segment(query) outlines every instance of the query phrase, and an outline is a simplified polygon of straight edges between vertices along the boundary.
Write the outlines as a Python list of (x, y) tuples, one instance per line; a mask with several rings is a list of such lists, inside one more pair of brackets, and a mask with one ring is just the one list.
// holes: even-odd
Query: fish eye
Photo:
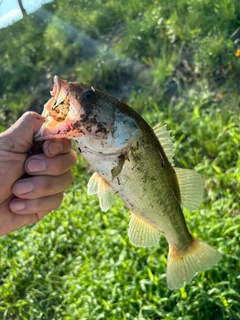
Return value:
[(85, 101), (89, 102), (94, 98), (94, 94), (93, 90), (87, 89), (89, 90), (87, 90), (83, 92), (83, 96), (84, 100), (87, 100)]

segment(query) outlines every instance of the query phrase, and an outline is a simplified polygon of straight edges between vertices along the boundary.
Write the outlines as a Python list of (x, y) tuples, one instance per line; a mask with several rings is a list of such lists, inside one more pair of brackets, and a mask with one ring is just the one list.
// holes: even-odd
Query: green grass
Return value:
[(190, 284), (179, 290), (169, 291), (166, 284), (166, 269), (168, 249), (166, 240), (162, 237), (159, 245), (146, 249), (140, 249), (130, 245), (127, 234), (129, 213), (119, 198), (107, 213), (101, 213), (97, 198), (87, 196), (86, 185), (92, 171), (81, 158), (74, 172), (75, 179), (71, 187), (67, 190), (61, 207), (44, 218), (41, 222), (0, 238), (0, 319), (29, 320), (91, 320), (104, 319), (159, 320), (236, 320), (240, 318), (240, 152), (239, 78), (240, 58), (235, 55), (240, 39), (238, 32), (232, 36), (239, 26), (240, 12), (238, 1), (226, 0), (219, 3), (212, 1), (173, 0), (155, 1), (116, 1), (112, 0), (70, 1), (57, 0), (45, 5), (39, 16), (31, 15), (6, 29), (1, 30), (0, 62), (2, 67), (0, 77), (0, 105), (0, 129), (2, 130), (28, 109), (40, 110), (49, 97), (52, 75), (57, 74), (65, 79), (83, 81), (123, 99), (136, 110), (153, 126), (158, 123), (167, 124), (175, 139), (175, 164), (180, 167), (194, 169), (202, 174), (204, 179), (204, 200), (198, 212), (184, 211), (188, 227), (193, 234), (217, 248), (223, 255), (222, 260), (211, 269), (197, 275)]
[[(0, 239), (2, 283), (0, 289), (0, 314), (2, 319), (142, 319), (235, 319), (239, 318), (240, 302), (240, 271), (239, 242), (240, 233), (239, 196), (237, 192), (240, 179), (239, 164), (237, 165), (236, 147), (239, 140), (239, 128), (234, 125), (236, 120), (234, 116), (219, 113), (218, 121), (214, 123), (215, 113), (209, 112), (195, 124), (196, 112), (200, 112), (199, 106), (195, 104), (195, 110), (191, 116), (189, 112), (175, 131), (173, 120), (159, 112), (159, 117), (171, 122), (174, 134), (181, 137), (176, 142), (176, 161), (182, 166), (195, 167), (205, 176), (205, 194), (203, 203), (199, 211), (195, 213), (185, 212), (187, 223), (193, 234), (213, 245), (223, 253), (223, 259), (211, 269), (196, 276), (190, 285), (176, 291), (167, 290), (165, 275), (168, 248), (165, 240), (162, 236), (159, 246), (147, 249), (137, 249), (129, 243), (127, 235), (129, 212), (124, 207), (119, 198), (116, 203), (106, 214), (101, 212), (96, 198), (87, 196), (86, 189), (89, 172), (82, 160), (74, 170), (75, 179), (72, 186), (66, 193), (62, 206), (39, 223), (11, 234)], [(210, 154), (213, 159), (209, 161), (208, 153), (214, 151), (209, 146), (217, 142), (215, 153)], [(152, 115), (147, 112), (146, 119)], [(225, 157), (220, 151), (225, 150)]]

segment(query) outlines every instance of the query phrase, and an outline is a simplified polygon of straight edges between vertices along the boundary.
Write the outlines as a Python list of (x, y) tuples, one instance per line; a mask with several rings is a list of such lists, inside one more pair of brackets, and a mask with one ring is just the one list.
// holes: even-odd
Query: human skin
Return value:
[(38, 222), (48, 213), (60, 206), (63, 198), (63, 193), (71, 183), (73, 178), (71, 170), (77, 161), (77, 157), (75, 153), (72, 149), (70, 140), (64, 139), (60, 139), (56, 141), (50, 140), (44, 142), (42, 146), (42, 153), (36, 154), (29, 153), (33, 145), (33, 135), (40, 129), (44, 118), (38, 114), (33, 112), (27, 112), (20, 118), (7, 130), (0, 134), (0, 236), (4, 235), (29, 224)]

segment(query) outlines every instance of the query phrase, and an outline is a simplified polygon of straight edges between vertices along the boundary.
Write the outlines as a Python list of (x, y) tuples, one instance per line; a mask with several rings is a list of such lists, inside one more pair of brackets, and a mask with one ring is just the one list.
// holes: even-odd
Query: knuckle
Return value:
[(74, 150), (71, 150), (71, 151), (65, 154), (61, 154), (53, 157), (46, 160), (48, 164), (47, 165), (48, 171), (50, 175), (54, 175), (54, 176), (63, 174), (75, 166), (77, 162), (77, 156)]
[(49, 177), (50, 176), (42, 176), (40, 177), (39, 177), (37, 185), (37, 188), (43, 190), (49, 190), (50, 186), (51, 188), (51, 183)]
[(29, 111), (25, 112), (22, 116), (22, 119), (27, 122), (30, 123), (31, 123), (35, 120), (37, 119), (38, 120), (42, 121), (43, 119), (43, 117), (35, 112), (33, 111)]
[(57, 156), (53, 158), (52, 157), (51, 165), (49, 169), (50, 173), (49, 171), (50, 174), (55, 176), (60, 175), (66, 170), (64, 170), (64, 166), (63, 157), (61, 156)]
[(60, 192), (60, 193), (53, 195), (40, 198), (32, 200), (31, 204), (29, 208), (29, 211), (33, 212), (37, 213), (33, 215), (35, 216), (36, 219), (36, 214), (39, 218), (40, 216), (42, 217), (46, 214), (51, 212), (53, 210), (57, 209), (60, 205), (63, 199), (63, 192)]
[(68, 138), (64, 138), (60, 141), (62, 141), (63, 145), (64, 152), (70, 152), (71, 148), (71, 140), (67, 139)]

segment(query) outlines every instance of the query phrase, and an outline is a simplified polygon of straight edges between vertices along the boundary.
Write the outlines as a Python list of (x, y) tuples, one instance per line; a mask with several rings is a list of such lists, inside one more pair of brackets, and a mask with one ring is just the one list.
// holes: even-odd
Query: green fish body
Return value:
[(203, 188), (201, 176), (192, 170), (175, 168), (173, 162), (173, 149), (170, 132), (166, 130), (166, 126), (157, 126), (152, 129), (141, 116), (127, 105), (115, 98), (82, 83), (69, 83), (55, 76), (55, 84), (52, 94), (53, 96), (45, 106), (43, 114), (47, 119), (35, 137), (36, 141), (65, 137), (75, 141), (80, 152), (95, 171), (88, 183), (88, 194), (98, 194), (100, 206), (103, 211), (107, 211), (113, 205), (116, 194), (121, 198), (131, 213), (128, 235), (131, 243), (139, 247), (146, 247), (156, 245), (159, 241), (159, 236), (161, 232), (168, 242), (169, 246), (167, 273), (167, 281), (169, 289), (177, 289), (190, 282), (196, 273), (207, 269), (220, 260), (221, 254), (211, 246), (193, 237), (188, 230), (181, 207), (196, 211), (202, 201)]

